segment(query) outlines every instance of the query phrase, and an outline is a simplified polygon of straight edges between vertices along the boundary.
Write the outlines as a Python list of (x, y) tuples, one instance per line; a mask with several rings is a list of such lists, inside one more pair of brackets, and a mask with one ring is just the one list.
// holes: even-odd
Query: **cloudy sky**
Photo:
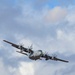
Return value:
[[(75, 20), (75, 0), (0, 0), (0, 74), (3, 75), (75, 75)], [(52, 60), (45, 61), (44, 58), (41, 62), (41, 60), (34, 61), (27, 58), (26, 56), (16, 53), (16, 49), (7, 44), (3, 42), (4, 39), (12, 42), (18, 44), (23, 44), (25, 48), (26, 47), (31, 46), (29, 45), (33, 44), (33, 50), (37, 50), (40, 49), (44, 51), (42, 52), (48, 52), (49, 55), (57, 55), (57, 57), (64, 59), (69, 60), (69, 63), (67, 64), (62, 62), (50, 61)]]

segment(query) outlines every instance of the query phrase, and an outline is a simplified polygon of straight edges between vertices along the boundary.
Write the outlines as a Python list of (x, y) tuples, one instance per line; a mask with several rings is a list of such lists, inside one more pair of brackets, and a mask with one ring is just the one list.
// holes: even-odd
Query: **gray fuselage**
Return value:
[(42, 55), (42, 51), (40, 50), (38, 50), (36, 51), (32, 52), (34, 53), (30, 53), (29, 58), (33, 60), (35, 60), (40, 59), (40, 58)]

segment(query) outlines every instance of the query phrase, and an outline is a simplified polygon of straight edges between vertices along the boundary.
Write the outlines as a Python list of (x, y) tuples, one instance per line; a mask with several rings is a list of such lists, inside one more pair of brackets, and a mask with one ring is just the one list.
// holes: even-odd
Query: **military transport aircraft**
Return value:
[(44, 52), (41, 50), (33, 51), (32, 49), (32, 45), (30, 48), (26, 48), (21, 45), (17, 45), (8, 41), (4, 40), (3, 41), (10, 44), (14, 47), (20, 50), (21, 51), (16, 51), (16, 52), (26, 55), (31, 59), (34, 60), (39, 60), (37, 59), (43, 60), (40, 58), (45, 58), (45, 60), (49, 60), (50, 59), (51, 60), (60, 61), (68, 63), (69, 61), (64, 60), (60, 59), (55, 56), (51, 56), (46, 53), (42, 53)]

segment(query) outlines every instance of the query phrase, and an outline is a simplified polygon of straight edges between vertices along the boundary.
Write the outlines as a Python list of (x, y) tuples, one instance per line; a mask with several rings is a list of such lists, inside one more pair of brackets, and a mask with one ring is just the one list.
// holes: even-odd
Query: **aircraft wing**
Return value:
[(60, 61), (68, 63), (69, 61), (57, 58), (58, 57), (53, 57), (53, 59), (51, 60)]
[(31, 49), (28, 49), (22, 46), (18, 45), (15, 44), (5, 40), (2, 40), (5, 42), (10, 44), (14, 47), (23, 51), (28, 52), (28, 53), (33, 52)]
[(68, 61), (61, 59), (58, 58), (54, 56), (50, 56), (46, 54), (41, 56), (44, 58), (46, 58), (46, 60), (50, 60), (48, 59), (56, 61), (60, 61), (68, 63), (70, 61)]

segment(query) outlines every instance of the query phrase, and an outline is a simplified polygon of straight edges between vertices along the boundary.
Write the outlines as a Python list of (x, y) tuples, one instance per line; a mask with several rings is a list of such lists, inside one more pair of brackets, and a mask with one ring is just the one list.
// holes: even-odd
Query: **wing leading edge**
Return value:
[(60, 61), (68, 63), (70, 61), (68, 61), (61, 59), (58, 58), (54, 56), (50, 56), (46, 54), (41, 56), (47, 60), (50, 60), (48, 59), (56, 61)]
[(3, 41), (12, 45), (12, 46), (25, 52), (29, 52), (27, 53), (34, 52), (30, 49), (28, 49), (22, 46), (18, 45), (15, 44), (5, 40), (3, 40)]

